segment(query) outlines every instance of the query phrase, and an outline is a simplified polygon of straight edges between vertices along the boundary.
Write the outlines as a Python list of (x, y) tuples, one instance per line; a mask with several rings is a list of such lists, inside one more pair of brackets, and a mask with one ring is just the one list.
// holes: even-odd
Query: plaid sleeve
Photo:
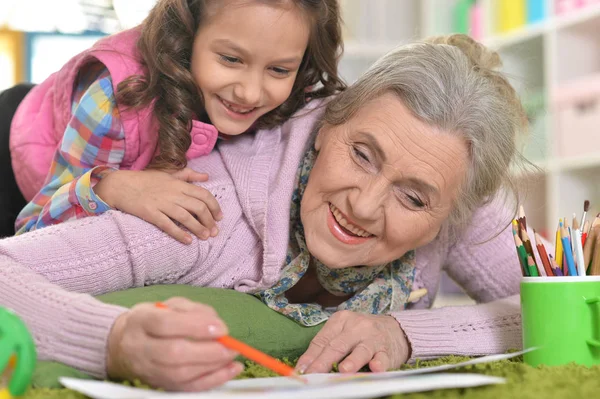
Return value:
[(80, 73), (73, 98), (72, 116), (54, 158), (43, 188), (21, 212), (18, 217), (15, 226), (18, 234), (55, 224), (68, 220), (99, 214), (111, 208), (94, 193), (93, 187), (105, 175), (119, 168), (124, 156), (125, 144), (124, 133), (117, 107), (111, 77), (104, 65), (98, 63), (88, 67)]

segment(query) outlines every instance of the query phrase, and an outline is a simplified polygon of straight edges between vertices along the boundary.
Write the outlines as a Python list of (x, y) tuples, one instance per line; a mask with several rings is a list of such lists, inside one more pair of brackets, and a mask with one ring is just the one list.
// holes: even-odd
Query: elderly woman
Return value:
[[(336, 361), (342, 371), (355, 371), (367, 364), (373, 372), (394, 368), (411, 359), (453, 354), (487, 354), (520, 347), (520, 321), (518, 299), (501, 299), (518, 293), (520, 272), (509, 227), (511, 209), (494, 200), (509, 178), (508, 169), (515, 156), (514, 139), (526, 120), (518, 98), (506, 79), (492, 68), (499, 65), (499, 57), (465, 36), (457, 35), (402, 47), (381, 58), (357, 83), (324, 106), (314, 101), (282, 127), (226, 140), (210, 156), (190, 162), (189, 167), (208, 172), (212, 179), (203, 185), (218, 198), (224, 214), (218, 238), (183, 245), (142, 220), (116, 211), (100, 216), (55, 226), (0, 241), (0, 305), (13, 308), (33, 331), (41, 358), (63, 362), (98, 376), (138, 379), (173, 390), (202, 390), (223, 383), (240, 372), (242, 366), (232, 360), (237, 356), (213, 340), (228, 331), (212, 308), (179, 298), (168, 300), (168, 310), (142, 303), (130, 310), (101, 302), (90, 296), (144, 285), (179, 284), (228, 288), (257, 295), (268, 306), (306, 326), (327, 322), (298, 363), (298, 369), (307, 372), (328, 372)], [(428, 310), (436, 294), (443, 268), (477, 301), (492, 303), (465, 307)], [(419, 299), (413, 293), (426, 290), (427, 294)]]

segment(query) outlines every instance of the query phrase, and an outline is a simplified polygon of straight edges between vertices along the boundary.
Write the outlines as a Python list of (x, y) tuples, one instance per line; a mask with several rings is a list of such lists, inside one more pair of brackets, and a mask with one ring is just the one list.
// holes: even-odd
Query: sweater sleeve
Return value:
[(449, 248), (445, 264), (445, 268), (449, 276), (461, 286), (471, 298), (475, 299), (479, 304), (475, 305), (424, 310), (410, 310), (393, 314), (400, 324), (411, 344), (412, 352), (410, 360), (431, 358), (446, 355), (484, 355), (503, 352), (507, 350), (521, 348), (521, 324), (519, 294), (521, 270), (516, 252), (510, 224), (512, 215), (510, 210), (497, 201), (493, 201), (475, 212), (470, 225)]
[(151, 225), (135, 217), (115, 211), (111, 211), (94, 218), (87, 218), (53, 226), (0, 241), (0, 305), (11, 308), (26, 322), (34, 337), (40, 359), (58, 361), (100, 377), (104, 376), (107, 339), (114, 321), (126, 309), (101, 303), (91, 296), (113, 291), (157, 283), (172, 283), (196, 264), (200, 257), (205, 257), (208, 243), (196, 240), (188, 246), (179, 243)]
[(72, 116), (55, 153), (44, 186), (19, 214), (15, 226), (18, 234), (30, 231), (69, 220), (100, 214), (111, 208), (95, 193), (93, 187), (107, 174), (119, 168), (125, 154), (125, 137), (115, 97), (111, 76), (106, 68), (98, 62), (87, 67), (80, 73), (73, 97)]

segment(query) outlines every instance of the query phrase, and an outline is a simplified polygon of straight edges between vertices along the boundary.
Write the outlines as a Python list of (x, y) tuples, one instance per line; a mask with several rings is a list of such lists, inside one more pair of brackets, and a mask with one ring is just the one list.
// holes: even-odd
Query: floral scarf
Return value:
[[(327, 320), (335, 311), (348, 310), (364, 313), (379, 314), (405, 309), (415, 276), (415, 251), (409, 251), (401, 258), (390, 263), (378, 266), (359, 266), (340, 269), (331, 269), (310, 255), (306, 246), (304, 231), (300, 216), (300, 204), (308, 179), (316, 158), (316, 152), (312, 146), (301, 163), (297, 173), (298, 187), (293, 191), (290, 219), (290, 238), (285, 262), (280, 281), (272, 287), (254, 294), (268, 306), (305, 326), (314, 326)], [(312, 260), (315, 266), (318, 280), (327, 291), (335, 295), (355, 294), (335, 309), (325, 308), (314, 303), (290, 304), (284, 293), (295, 285), (304, 276)]]

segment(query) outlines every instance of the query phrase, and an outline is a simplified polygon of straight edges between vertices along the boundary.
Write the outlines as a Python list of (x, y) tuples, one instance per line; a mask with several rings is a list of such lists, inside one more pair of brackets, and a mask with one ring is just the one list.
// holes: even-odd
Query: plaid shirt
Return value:
[(125, 138), (116, 103), (111, 77), (104, 65), (98, 63), (89, 66), (80, 72), (77, 85), (73, 95), (72, 117), (56, 152), (43, 188), (19, 214), (15, 226), (18, 235), (22, 233), (65, 221), (103, 213), (111, 208), (94, 193), (93, 187), (102, 177), (114, 170), (118, 169), (124, 157), (125, 147)]

